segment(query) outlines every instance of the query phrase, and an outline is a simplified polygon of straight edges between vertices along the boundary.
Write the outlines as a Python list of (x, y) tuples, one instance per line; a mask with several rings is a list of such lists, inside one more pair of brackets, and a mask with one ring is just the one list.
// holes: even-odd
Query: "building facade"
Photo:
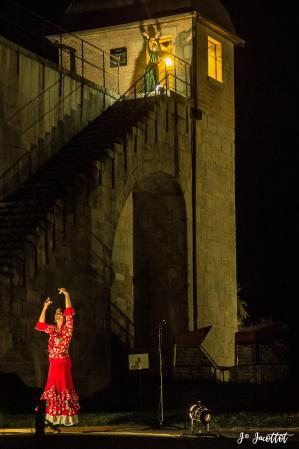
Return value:
[[(202, 344), (204, 350), (218, 367), (234, 366), (237, 320), (235, 202), (234, 107), (234, 46), (243, 42), (235, 32), (228, 15), (219, 1), (174, 1), (160, 5), (156, 1), (128, 2), (74, 2), (66, 13), (65, 20), (72, 32), (47, 36), (60, 52), (56, 83), (63, 86), (63, 113), (59, 100), (55, 104), (56, 117), (51, 126), (43, 122), (43, 130), (38, 137), (49, 153), (35, 171), (50, 170), (54, 155), (58, 158), (56, 166), (67, 164), (63, 173), (70, 171), (69, 181), (63, 181), (63, 189), (52, 201), (41, 220), (32, 222), (35, 233), (25, 239), (20, 263), (10, 269), (8, 263), (19, 248), (10, 234), (10, 247), (3, 246), (1, 283), (3, 334), (0, 363), (0, 370), (14, 370), (31, 385), (41, 385), (46, 366), (46, 361), (40, 340), (33, 330), (42, 298), (55, 293), (57, 287), (68, 286), (78, 311), (73, 346), (74, 373), (82, 393), (89, 394), (105, 387), (111, 380), (111, 335), (116, 337), (124, 351), (149, 353), (151, 367), (154, 373), (158, 365), (157, 341), (160, 322), (165, 321), (166, 367), (171, 372), (175, 336), (211, 326)], [(25, 101), (11, 109), (3, 103), (2, 135), (23, 136), (19, 123), (8, 119)], [(12, 79), (7, 69), (2, 75), (3, 89), (9, 84), (16, 97), (26, 91), (27, 69), (23, 74), (24, 84), (16, 73)], [(14, 200), (21, 212), (29, 194), (25, 198), (21, 183), (14, 191), (13, 200), (3, 193), (2, 212)], [(18, 160), (17, 156), (8, 161), (7, 139), (2, 138), (1, 157), (7, 168)], [(6, 41), (2, 52), (11, 52), (10, 59), (16, 58), (16, 49)], [(58, 143), (51, 140), (54, 125), (58, 127), (59, 120)], [(53, 189), (62, 173), (51, 171)], [(8, 215), (15, 227), (17, 218), (16, 207)], [(36, 67), (38, 77), (39, 58), (27, 55)], [(15, 150), (21, 155), (33, 152), (29, 142), (26, 150)], [(44, 88), (31, 95), (43, 97)], [(154, 88), (149, 88), (149, 77), (154, 78)], [(158, 53), (158, 62), (152, 63), (153, 53)], [(74, 132), (67, 134), (71, 122)], [(39, 208), (45, 199), (39, 196)], [(26, 347), (26, 362), (22, 352)]]

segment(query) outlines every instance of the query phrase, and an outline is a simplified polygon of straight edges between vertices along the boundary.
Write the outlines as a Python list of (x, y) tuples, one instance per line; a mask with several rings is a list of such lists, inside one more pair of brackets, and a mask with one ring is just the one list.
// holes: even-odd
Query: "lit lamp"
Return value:
[(162, 95), (163, 94), (164, 94), (165, 89), (163, 85), (158, 84), (158, 86), (157, 84), (155, 88), (156, 94)]
[(169, 56), (168, 56), (164, 58), (164, 60), (166, 67), (171, 67), (173, 64), (173, 59)]
[(209, 432), (210, 428), (209, 427), (213, 417), (212, 414), (211, 410), (210, 410), (201, 403), (201, 401), (197, 401), (196, 403), (191, 406), (188, 410), (188, 415), (191, 421), (191, 430), (193, 433), (194, 429), (195, 423), (204, 425), (206, 427), (206, 431)]

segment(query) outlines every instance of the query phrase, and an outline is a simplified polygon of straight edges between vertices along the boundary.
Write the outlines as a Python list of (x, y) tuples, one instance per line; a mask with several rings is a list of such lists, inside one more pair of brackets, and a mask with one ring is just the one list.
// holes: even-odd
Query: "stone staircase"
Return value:
[(55, 155), (39, 169), (18, 188), (0, 202), (0, 273), (12, 279), (16, 277), (23, 277), (22, 273), (26, 260), (26, 244), (35, 244), (31, 236), (36, 236), (38, 227), (43, 225), (47, 218), (47, 214), (53, 213), (53, 207), (56, 201), (63, 198), (67, 191), (73, 188), (79, 176), (87, 174), (93, 161), (101, 161), (110, 156), (109, 151), (113, 150), (115, 144), (122, 143), (130, 129), (146, 116), (149, 110), (153, 108), (159, 97), (152, 97), (145, 100), (135, 99), (118, 102), (110, 107), (78, 134)]
[[(7, 134), (11, 136), (15, 151), (20, 155), (15, 161), (0, 177), (0, 200), (15, 190), (30, 176), (41, 167), (83, 129), (97, 117), (108, 106), (117, 100), (111, 95), (87, 82), (82, 83), (77, 80), (65, 76), (62, 80), (62, 84), (65, 88), (65, 96), (58, 97), (57, 92), (60, 84), (59, 80), (40, 94), (7, 120)], [(49, 97), (57, 97), (51, 104)], [(34, 110), (39, 110), (37, 118)]]
[(111, 303), (111, 327), (112, 333), (116, 336), (119, 343), (121, 343), (124, 348), (128, 351), (133, 350), (134, 346), (134, 324), (122, 310), (113, 303)]
[[(119, 98), (119, 74), (118, 59), (114, 61), (118, 70), (110, 71), (111, 54), (91, 43), (36, 14), (25, 6), (11, 0), (4, 1), (0, 12), (1, 56), (3, 64), (2, 80), (3, 88), (3, 120), (1, 124), (1, 136), (4, 136), (5, 145), (1, 160), (2, 164), (0, 172), (0, 200), (15, 190), (30, 176), (70, 140)], [(74, 47), (64, 45), (63, 38), (66, 32)], [(95, 79), (89, 76), (89, 72), (97, 72)], [(73, 49), (72, 64), (69, 56)], [(80, 48), (80, 52), (76, 54), (76, 48)]]

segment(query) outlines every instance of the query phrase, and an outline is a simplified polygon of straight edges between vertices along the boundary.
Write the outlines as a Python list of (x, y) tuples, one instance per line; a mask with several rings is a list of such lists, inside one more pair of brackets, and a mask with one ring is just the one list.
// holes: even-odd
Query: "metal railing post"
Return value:
[[(43, 39), (42, 42), (42, 54), (44, 59), (46, 58), (45, 43), (45, 39)], [(45, 36), (44, 25), (43, 21), (42, 24), (42, 36)]]
[(84, 76), (84, 43), (81, 39), (81, 97), (80, 101), (81, 105), (81, 118), (82, 120), (83, 108), (83, 92), (84, 82), (83, 84)]
[(65, 96), (65, 88), (64, 90), (65, 84), (65, 77), (63, 77), (62, 80), (62, 115), (61, 119), (64, 120), (64, 112)]
[(103, 77), (103, 86), (105, 89), (106, 85), (106, 80), (105, 65), (105, 55), (104, 51), (102, 57), (102, 61)]
[(50, 105), (51, 101), (51, 97), (50, 93), (51, 89), (49, 89), (48, 92), (48, 105), (49, 115), (48, 113), (49, 119), (49, 134), (51, 131), (51, 111), (50, 113), (51, 109)]
[(60, 62), (60, 75), (59, 92), (59, 97), (61, 97), (61, 89), (62, 73), (62, 63), (63, 65), (62, 58), (62, 34), (60, 31), (59, 36), (59, 46), (60, 56), (59, 54)]
[[(84, 78), (89, 75), (89, 68), (103, 72), (103, 83), (99, 82), (101, 88), (97, 87), (99, 92), (104, 85), (104, 108), (107, 101), (105, 89), (110, 87), (115, 92), (120, 93), (120, 63), (117, 59), (117, 68), (110, 71), (105, 62), (106, 55), (109, 62), (109, 53), (103, 51), (91, 43), (79, 38), (75, 34), (69, 33), (61, 27), (56, 27), (50, 22), (32, 12), (35, 19), (37, 19), (44, 34), (56, 35), (55, 43), (43, 38), (38, 53), (45, 58), (49, 44), (55, 49), (55, 61), (57, 73), (57, 78), (54, 83), (45, 89), (45, 60), (42, 64), (43, 68), (42, 79), (43, 91), (12, 115), (9, 119), (14, 123), (16, 119), (20, 121), (20, 135), (22, 136), (20, 144), (24, 146), (29, 143), (36, 144), (27, 155), (23, 155), (21, 160), (9, 168), (1, 177), (0, 191), (9, 191), (9, 180), (21, 182), (28, 172), (32, 175), (39, 165), (39, 158), (42, 162), (43, 151), (37, 146), (38, 138), (43, 136), (43, 131), (50, 131), (59, 118), (63, 118), (68, 106), (68, 99), (70, 95), (67, 80), (67, 76), (64, 70), (69, 68), (69, 54), (70, 48), (76, 50), (74, 57), (79, 64), (81, 52), (81, 86), (76, 83), (76, 88), (71, 94), (75, 96), (76, 106), (79, 110), (80, 93), (81, 95), (81, 104), (84, 105)], [(22, 37), (27, 35), (38, 40), (40, 37), (28, 30), (22, 29), (18, 22), (22, 13), (26, 8), (17, 4), (14, 17), (8, 19), (8, 23), (15, 32), (19, 44)], [(100, 57), (100, 61), (88, 60), (90, 47), (95, 50)], [(72, 47), (67, 45), (69, 37), (76, 42)], [(19, 50), (17, 50), (17, 63), (16, 70), (19, 71)], [(103, 56), (103, 67), (101, 67), (101, 55), (101, 51)], [(134, 97), (138, 96), (138, 90)], [(87, 58), (85, 62), (85, 51)], [(78, 72), (80, 76), (80, 66)]]
[(186, 93), (187, 98), (188, 96), (188, 74), (187, 65), (185, 62), (185, 79)]
[(84, 43), (85, 42), (81, 41), (81, 76), (83, 80), (84, 77)]
[(106, 103), (106, 81), (105, 64), (105, 54), (103, 50), (102, 71), (103, 69), (103, 85), (104, 91), (103, 106), (105, 109)]
[(29, 174), (30, 176), (32, 173), (32, 156), (31, 152), (29, 152), (28, 157)]

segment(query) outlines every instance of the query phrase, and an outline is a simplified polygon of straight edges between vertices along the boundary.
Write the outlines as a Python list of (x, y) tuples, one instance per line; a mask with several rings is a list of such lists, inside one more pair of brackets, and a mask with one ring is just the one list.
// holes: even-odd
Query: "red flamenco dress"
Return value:
[(45, 419), (49, 422), (55, 425), (61, 425), (70, 426), (79, 422), (78, 418), (78, 414), (80, 407), (78, 401), (78, 396), (75, 391), (71, 373), (71, 360), (68, 354), (69, 345), (71, 340), (73, 328), (73, 320), (72, 315), (75, 313), (73, 307), (69, 307), (64, 310), (65, 322), (59, 331), (55, 325), (49, 325), (43, 322), (38, 322), (35, 328), (40, 331), (43, 331), (49, 334), (48, 348), (50, 365), (49, 368), (47, 383), (44, 391), (41, 397), (42, 400), (46, 400), (46, 415)]

